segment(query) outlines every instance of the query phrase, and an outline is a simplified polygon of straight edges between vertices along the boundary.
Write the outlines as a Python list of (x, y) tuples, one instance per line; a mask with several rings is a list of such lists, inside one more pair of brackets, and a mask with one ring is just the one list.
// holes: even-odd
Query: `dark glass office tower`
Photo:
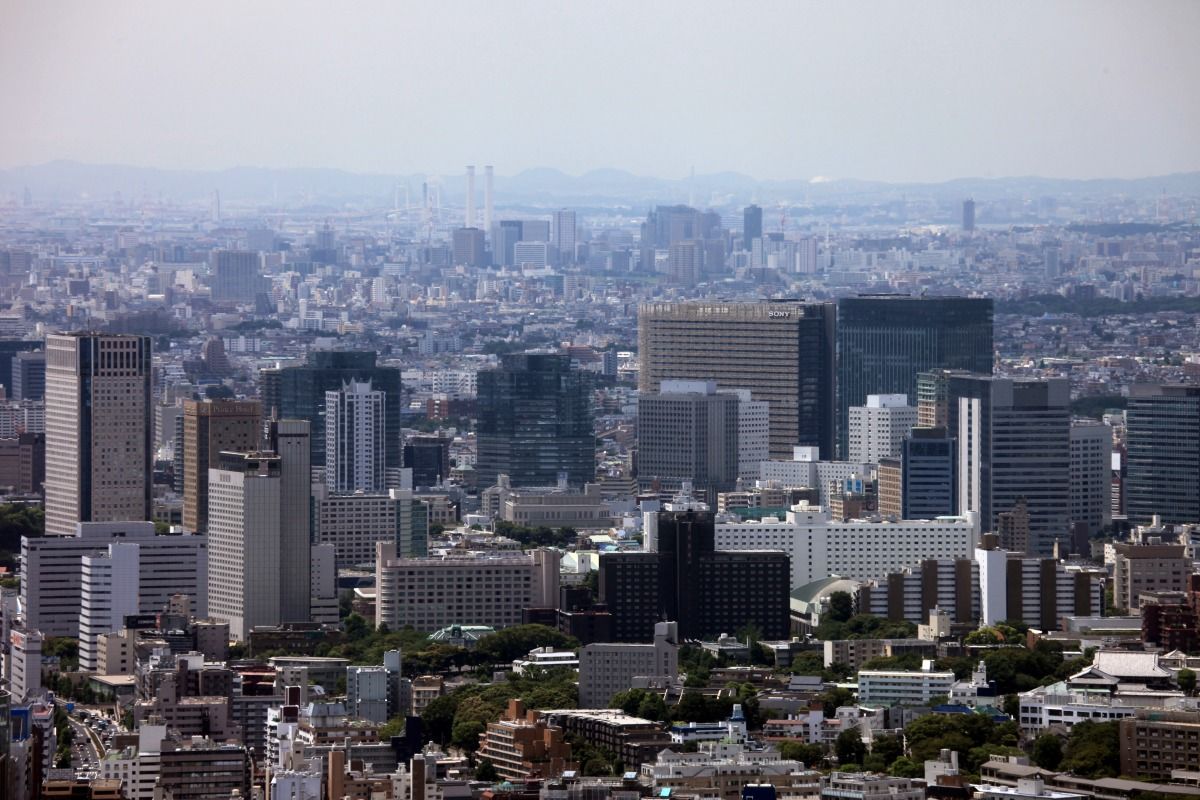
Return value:
[(901, 455), (903, 496), (901, 516), (905, 519), (929, 519), (957, 513), (955, 495), (956, 439), (947, 436), (945, 429), (916, 427), (903, 442)]
[(1200, 386), (1164, 385), (1136, 385), (1131, 388), (1126, 411), (1126, 512), (1131, 522), (1144, 524), (1149, 522), (1152, 515), (1159, 514), (1167, 524), (1200, 522)]
[(480, 488), (495, 485), (497, 474), (508, 474), (512, 486), (549, 486), (557, 484), (561, 473), (570, 486), (580, 486), (594, 478), (596, 445), (590, 402), (591, 381), (583, 373), (571, 369), (569, 356), (560, 354), (525, 353), (505, 355), (499, 368), (478, 372), (478, 420), (476, 472)]
[(412, 481), (414, 487), (425, 487), (434, 486), (448, 480), (450, 475), (450, 449), (451, 439), (447, 437), (421, 436), (413, 436), (404, 446), (404, 463), (406, 468), (412, 469)]
[(1028, 551), (1029, 555), (1050, 555), (1055, 542), (1069, 543), (1070, 473), (1070, 383), (1067, 378), (1036, 379), (1013, 379), (955, 373), (948, 376), (948, 427), (957, 440), (956, 497), (959, 512), (979, 511), (984, 531), (999, 531), (1002, 515), (1023, 503), (1029, 518)]
[(912, 405), (917, 403), (917, 376), (919, 372), (935, 369), (956, 369), (991, 375), (993, 360), (993, 301), (987, 298), (937, 297), (912, 297), (905, 295), (873, 295), (843, 298), (838, 302), (838, 452), (844, 457), (847, 451), (849, 407), (864, 405), (868, 394), (907, 394)]
[(680, 636), (691, 639), (713, 636), (748, 625), (758, 626), (764, 639), (786, 639), (789, 635), (788, 595), (791, 570), (789, 554), (779, 551), (723, 551), (715, 549), (715, 526), (712, 514), (706, 511), (660, 511), (657, 522), (656, 550), (604, 554), (600, 559), (599, 576), (600, 598), (612, 615), (614, 641), (643, 642), (652, 640), (655, 623), (665, 620), (678, 621)]
[(311, 427), (311, 468), (323, 470), (326, 462), (325, 406), (326, 392), (341, 390), (346, 383), (370, 381), (373, 388), (385, 392), (386, 448), (386, 469), (400, 470), (402, 464), (400, 426), (402, 400), (400, 369), (393, 367), (377, 366), (376, 353), (369, 351), (309, 351), (306, 363), (302, 365), (261, 369), (260, 374), (260, 389), (264, 418), (309, 420)]
[(743, 244), (742, 249), (747, 252), (752, 250), (753, 239), (762, 237), (762, 208), (756, 205), (749, 205), (744, 210), (743, 239)]

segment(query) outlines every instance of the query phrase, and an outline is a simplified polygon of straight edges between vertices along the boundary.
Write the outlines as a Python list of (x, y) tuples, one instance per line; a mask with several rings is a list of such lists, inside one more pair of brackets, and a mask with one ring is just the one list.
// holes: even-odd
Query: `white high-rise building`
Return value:
[(738, 478), (752, 481), (759, 479), (761, 462), (769, 460), (769, 436), (770, 432), (769, 413), (769, 402), (752, 399), (751, 391), (746, 389), (719, 390), (719, 394), (729, 391), (737, 395), (739, 399), (738, 412)]
[(900, 456), (903, 439), (917, 423), (917, 408), (909, 405), (907, 396), (903, 394), (868, 395), (866, 406), (850, 406), (848, 432), (849, 440), (848, 461), (863, 463), (877, 463), (882, 458), (896, 458)]
[[(307, 622), (311, 619), (313, 550), (310, 544), (308, 422), (284, 420), (276, 422), (271, 434), (276, 452), (237, 454), (226, 457), (221, 468), (209, 470), (209, 610), (212, 617), (230, 622), (230, 637), (243, 642), (255, 626), (271, 626), (289, 622)], [(332, 553), (321, 552), (332, 561)]]
[(209, 488), (209, 528), (210, 556), (208, 581), (210, 615), (229, 622), (231, 638), (244, 642), (253, 626), (279, 625), (283, 621), (280, 608), (281, 582), (281, 506), (282, 502), (281, 459), (275, 454), (247, 453), (237, 465), (228, 459), (221, 469), (210, 469)]
[(325, 397), (326, 423), (326, 451), (325, 482), (332, 492), (384, 492), (388, 486), (386, 463), (386, 392), (372, 389), (371, 381), (352, 381), (344, 383), (341, 391), (328, 391)]
[(151, 389), (151, 340), (143, 335), (72, 333), (46, 336), (46, 476), (45, 481), (46, 535), (51, 536), (73, 536), (76, 522), (150, 520), (153, 458), (153, 435)]
[(98, 668), (98, 647), (101, 636), (122, 629), (124, 617), (139, 614), (140, 546), (132, 542), (114, 542), (108, 546), (107, 552), (84, 555), (81, 560), (80, 604), (79, 619), (79, 666), (82, 671), (93, 672)]
[(22, 703), (40, 693), (41, 685), (41, 665), (44, 636), (40, 631), (30, 628), (12, 629), (9, 636), (9, 648), (6, 659), (6, 666), (9, 682), (8, 688), (14, 702)]

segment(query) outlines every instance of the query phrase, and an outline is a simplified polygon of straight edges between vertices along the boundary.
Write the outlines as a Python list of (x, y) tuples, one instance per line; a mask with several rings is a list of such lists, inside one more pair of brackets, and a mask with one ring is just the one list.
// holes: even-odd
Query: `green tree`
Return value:
[(487, 758), (483, 758), (479, 763), (475, 770), (475, 778), (480, 781), (495, 783), (499, 781), (500, 777), (493, 762)]
[(391, 737), (403, 735), (406, 729), (406, 718), (403, 716), (397, 716), (388, 720), (379, 730), (379, 737), (380, 741), (385, 742), (389, 741)]
[(451, 744), (456, 747), (469, 752), (473, 752), (479, 747), (479, 736), (485, 731), (485, 725), (475, 720), (465, 720), (454, 724), (451, 736)]
[(799, 761), (811, 768), (819, 765), (824, 761), (825, 755), (824, 749), (821, 745), (807, 743), (800, 740), (786, 740), (778, 744), (778, 749), (782, 758)]
[(830, 593), (829, 600), (829, 609), (824, 616), (834, 622), (847, 622), (854, 614), (854, 604), (853, 599), (848, 592), (840, 591)]
[(1190, 695), (1195, 691), (1197, 683), (1197, 676), (1195, 671), (1185, 667), (1179, 670), (1176, 675), (1176, 682), (1180, 689), (1187, 694)]
[(918, 778), (924, 775), (922, 766), (906, 756), (901, 756), (892, 762), (887, 771), (890, 775), (903, 778)]
[(1057, 770), (1063, 759), (1062, 741), (1058, 736), (1052, 733), (1043, 733), (1036, 738), (1032, 747), (1032, 759), (1036, 765), (1048, 770)]
[(352, 613), (344, 620), (344, 629), (347, 639), (351, 641), (355, 641), (367, 639), (371, 635), (372, 631), (371, 627), (364, 618), (356, 613)]
[(1117, 721), (1100, 723), (1089, 721), (1078, 722), (1072, 729), (1064, 751), (1064, 756), (1060, 766), (1062, 770), (1087, 778), (1116, 777), (1119, 773), (1119, 727)]
[(659, 694), (655, 693), (647, 693), (638, 705), (636, 711), (636, 716), (646, 719), (657, 721), (665, 722), (670, 720), (670, 715), (665, 702)]
[(826, 719), (835, 717), (837, 708), (853, 704), (855, 700), (855, 696), (853, 692), (847, 689), (837, 687), (824, 691), (820, 696), (823, 706), (823, 713)]
[(840, 766), (852, 763), (861, 764), (866, 754), (866, 747), (862, 740), (860, 731), (855, 727), (840, 733), (835, 741), (834, 751)]
[(532, 624), (509, 627), (484, 637), (478, 643), (475, 650), (476, 663), (509, 663), (528, 654), (532, 649), (547, 646), (562, 650), (573, 650), (579, 647), (579, 641), (549, 626)]
[(421, 715), (423, 729), (428, 737), (434, 741), (444, 745), (448, 743), (452, 733), (455, 715), (460, 698), (454, 694), (450, 694), (435, 698), (426, 706)]
[(871, 754), (882, 758), (885, 765), (889, 765), (899, 758), (904, 755), (904, 742), (899, 736), (888, 734), (881, 734), (874, 737), (871, 746)]

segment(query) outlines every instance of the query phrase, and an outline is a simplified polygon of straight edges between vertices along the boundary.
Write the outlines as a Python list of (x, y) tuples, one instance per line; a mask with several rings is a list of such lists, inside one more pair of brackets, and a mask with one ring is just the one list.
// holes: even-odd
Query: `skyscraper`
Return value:
[(870, 394), (864, 406), (852, 406), (849, 410), (849, 439), (848, 460), (857, 463), (877, 463), (881, 458), (900, 457), (902, 442), (917, 422), (917, 408), (908, 405), (907, 396), (902, 394), (884, 395)]
[(667, 276), (670, 283), (680, 286), (693, 287), (701, 280), (703, 269), (703, 242), (696, 240), (682, 240), (674, 243), (669, 247), (668, 256), (668, 269)]
[(258, 449), (261, 437), (261, 404), (256, 401), (207, 400), (194, 401), (185, 401), (183, 413), (183, 526), (190, 531), (206, 531), (208, 519), (208, 482), (209, 470), (218, 466), (221, 451), (250, 452)]
[(701, 510), (667, 510), (656, 515), (655, 551), (607, 553), (600, 558), (599, 575), (600, 598), (612, 613), (615, 642), (652, 642), (656, 624), (663, 620), (677, 621), (679, 636), (690, 639), (716, 635), (750, 624), (757, 626), (765, 639), (787, 638), (789, 629), (787, 608), (791, 573), (789, 553), (778, 551), (724, 551), (715, 549), (716, 530), (711, 513)]
[(900, 514), (903, 519), (930, 519), (956, 514), (955, 494), (956, 474), (956, 439), (947, 437), (945, 429), (915, 427), (902, 443), (900, 459), (902, 496)]
[(959, 443), (956, 472), (958, 512), (979, 511), (985, 530), (999, 530), (1000, 515), (1011, 512), (1022, 502), (1028, 507), (1030, 555), (1050, 555), (1056, 540), (1068, 543), (1070, 498), (1070, 387), (1068, 379), (1057, 378), (1045, 380), (994, 378), (990, 376), (950, 374), (948, 391), (950, 431)]
[(905, 394), (911, 399), (919, 399), (917, 377), (921, 371), (936, 369), (959, 369), (981, 374), (991, 374), (993, 359), (993, 300), (984, 298), (940, 297), (912, 297), (905, 295), (874, 295), (842, 298), (838, 303), (838, 403), (839, 453), (847, 454), (849, 407), (864, 405), (869, 394)]
[(579, 486), (593, 479), (595, 474), (595, 437), (590, 402), (590, 383), (586, 375), (571, 369), (569, 356), (560, 354), (527, 353), (504, 355), (500, 367), (477, 373), (479, 414), (476, 473), (481, 487), (494, 485), (498, 474), (508, 474), (514, 486), (554, 486), (563, 475), (569, 485)]
[(1200, 386), (1138, 384), (1131, 387), (1126, 413), (1126, 513), (1132, 523), (1148, 524), (1153, 514), (1161, 515), (1163, 522), (1171, 524), (1192, 523), (1200, 521)]
[(756, 400), (769, 403), (771, 457), (790, 459), (795, 445), (819, 447), (823, 457), (831, 457), (834, 448), (835, 386), (835, 306), (831, 303), (807, 303), (796, 301), (772, 301), (757, 303), (698, 302), (694, 303), (647, 303), (639, 308), (639, 391), (657, 392), (663, 380), (713, 380), (720, 389), (749, 389)]
[(749, 205), (744, 210), (744, 219), (743, 228), (742, 249), (747, 252), (751, 250), (754, 239), (762, 237), (762, 208), (756, 205)]
[(1111, 520), (1112, 430), (1108, 425), (1096, 420), (1073, 420), (1070, 429), (1071, 461), (1070, 484), (1072, 525), (1079, 527), (1080, 544), (1101, 531)]
[(325, 482), (332, 492), (383, 492), (388, 485), (385, 463), (387, 425), (385, 409), (386, 393), (373, 389), (370, 381), (351, 381), (344, 384), (342, 390), (326, 392), (326, 449)]
[(576, 235), (576, 211), (563, 209), (555, 212), (553, 219), (553, 244), (556, 251), (557, 263), (562, 264), (574, 263), (575, 259)]
[(455, 265), (476, 267), (485, 266), (485, 236), (483, 230), (473, 227), (464, 227), (453, 230), (453, 257)]
[(12, 382), (10, 395), (13, 400), (43, 400), (45, 392), (45, 383), (46, 361), (45, 352), (18, 352), (12, 359)]
[(153, 458), (153, 426), (151, 416), (151, 338), (137, 335), (73, 333), (49, 335), (46, 340), (46, 535), (72, 536), (78, 521), (150, 520)]
[(256, 251), (215, 250), (212, 257), (212, 280), (211, 284), (212, 298), (215, 303), (252, 304), (261, 288), (262, 280), (260, 274), (261, 257)]
[(546, 220), (523, 220), (521, 223), (521, 241), (530, 242), (540, 242), (549, 243), (551, 239), (550, 221)]
[(260, 386), (264, 417), (269, 418), (308, 420), (311, 424), (311, 464), (314, 469), (319, 469), (318, 481), (323, 479), (326, 460), (325, 448), (326, 442), (325, 413), (326, 392), (340, 390), (349, 381), (370, 382), (374, 390), (385, 392), (386, 442), (385, 468), (398, 470), (402, 467), (400, 429), (401, 405), (401, 377), (399, 368), (376, 365), (376, 353), (368, 351), (339, 351), (309, 350), (305, 365), (269, 368), (260, 371)]
[(641, 393), (638, 398), (638, 478), (644, 490), (657, 483), (663, 490), (677, 491), (686, 480), (711, 503), (715, 503), (717, 492), (732, 490), (738, 478), (739, 396), (732, 393), (718, 393), (714, 381), (663, 381), (657, 393)]
[(522, 222), (518, 220), (502, 220), (493, 229), (492, 258), (494, 265), (509, 266), (514, 265), (514, 246), (522, 240)]
[(272, 423), (274, 451), (222, 454), (220, 467), (210, 471), (209, 552), (208, 593), (210, 615), (230, 623), (230, 635), (243, 642), (255, 626), (308, 621), (310, 617), (310, 575), (311, 563), (307, 421), (283, 420)]
[(969, 198), (963, 201), (962, 208), (962, 229), (969, 232), (975, 230), (975, 201)]

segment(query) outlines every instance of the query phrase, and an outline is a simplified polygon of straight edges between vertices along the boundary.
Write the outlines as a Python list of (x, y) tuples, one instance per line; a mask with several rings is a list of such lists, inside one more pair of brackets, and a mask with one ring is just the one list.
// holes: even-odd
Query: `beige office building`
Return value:
[(836, 305), (795, 301), (773, 301), (756, 303), (645, 303), (639, 309), (639, 390), (643, 393), (659, 392), (663, 380), (715, 381), (719, 389), (749, 389), (754, 399), (769, 404), (771, 458), (790, 458), (794, 445), (819, 447), (823, 458), (834, 457)]
[(46, 535), (51, 536), (73, 536), (77, 522), (151, 520), (151, 490), (153, 465), (151, 403), (151, 338), (139, 335), (72, 333), (49, 335), (46, 340)]
[(561, 554), (554, 550), (540, 549), (525, 553), (479, 553), (427, 558), (397, 558), (395, 542), (377, 542), (376, 547), (376, 625), (385, 624), (394, 631), (409, 625), (418, 631), (430, 632), (454, 625), (483, 625), (498, 629), (521, 624), (523, 608), (552, 607), (557, 603)]
[(258, 450), (261, 434), (261, 404), (257, 401), (240, 401), (218, 400), (194, 401), (185, 401), (183, 412), (183, 462), (184, 466), (183, 497), (183, 525), (186, 529), (199, 532), (208, 529), (208, 484), (209, 470), (218, 467), (220, 452), (227, 451), (243, 453)]

